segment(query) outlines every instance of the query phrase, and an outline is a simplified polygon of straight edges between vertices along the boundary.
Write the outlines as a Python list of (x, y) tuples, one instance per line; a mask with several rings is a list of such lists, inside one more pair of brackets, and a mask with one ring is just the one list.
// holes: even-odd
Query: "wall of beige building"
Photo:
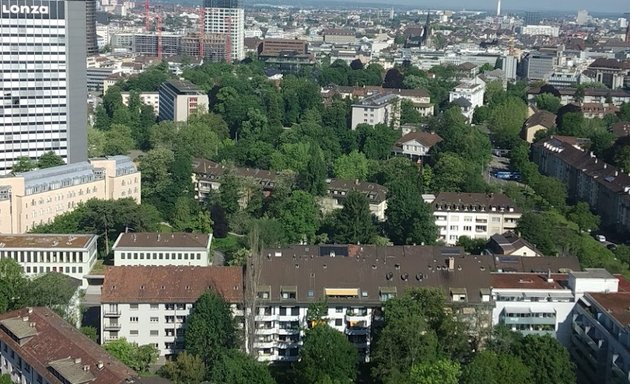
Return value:
[(0, 233), (20, 234), (28, 232), (35, 226), (51, 222), (59, 215), (74, 210), (78, 204), (91, 199), (114, 200), (122, 198), (133, 198), (137, 203), (141, 203), (141, 174), (137, 170), (133, 173), (116, 176), (116, 161), (109, 159), (94, 159), (89, 162), (95, 168), (102, 168), (106, 171), (104, 178), (51, 190), (27, 195), (25, 185), (25, 177), (21, 175), (0, 179), (0, 189), (9, 188), (10, 192), (9, 197), (0, 196)]

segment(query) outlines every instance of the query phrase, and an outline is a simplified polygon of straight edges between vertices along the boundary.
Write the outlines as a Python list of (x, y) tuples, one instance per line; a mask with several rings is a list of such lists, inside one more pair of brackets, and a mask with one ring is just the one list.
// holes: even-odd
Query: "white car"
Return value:
[(595, 239), (599, 241), (600, 242), (606, 242), (606, 237), (603, 235), (595, 235)]

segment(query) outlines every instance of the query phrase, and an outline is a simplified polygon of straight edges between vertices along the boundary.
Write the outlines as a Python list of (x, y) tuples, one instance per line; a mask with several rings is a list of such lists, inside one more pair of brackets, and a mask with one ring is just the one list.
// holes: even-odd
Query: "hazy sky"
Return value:
[[(617, 12), (622, 15), (625, 12), (630, 12), (630, 0), (535, 0), (502, 0), (502, 9), (535, 10), (552, 10), (575, 11), (582, 9), (586, 9), (592, 12)], [(421, 8), (433, 7), (459, 9), (465, 8), (470, 9), (485, 9), (496, 8), (497, 0), (390, 0), (391, 3), (409, 5)], [(359, 2), (367, 2), (384, 4), (388, 2), (384, 0), (362, 0)], [(347, 0), (334, 0), (341, 1), (347, 2)]]

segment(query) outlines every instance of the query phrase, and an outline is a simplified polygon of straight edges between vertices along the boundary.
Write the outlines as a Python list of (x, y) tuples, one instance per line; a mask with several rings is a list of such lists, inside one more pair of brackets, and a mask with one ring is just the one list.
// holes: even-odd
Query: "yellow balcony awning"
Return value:
[(328, 296), (358, 296), (359, 294), (359, 289), (353, 288), (326, 288), (325, 291), (325, 295)]

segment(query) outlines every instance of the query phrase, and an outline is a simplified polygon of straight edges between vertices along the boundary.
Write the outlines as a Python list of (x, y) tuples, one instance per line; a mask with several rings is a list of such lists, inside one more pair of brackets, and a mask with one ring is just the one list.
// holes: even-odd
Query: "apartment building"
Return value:
[(628, 326), (630, 322), (630, 293), (627, 286), (617, 292), (601, 293), (587, 293), (578, 302), (572, 314), (572, 323), (571, 343), (569, 350), (576, 363), (578, 382), (587, 384), (608, 383), (628, 383), (630, 375), (630, 336)]
[(515, 229), (522, 212), (511, 199), (502, 194), (466, 193), (443, 192), (434, 197), (433, 195), (425, 196), (425, 202), (431, 204), (435, 221), (439, 231), (438, 239), (449, 245), (455, 245), (461, 236), (466, 236), (472, 239), (487, 239), (491, 236)]
[[(485, 82), (477, 77), (472, 81), (460, 83), (449, 94), (449, 101), (458, 104), (463, 107), (463, 114), (471, 122), (474, 111), (476, 108), (484, 105)], [(468, 103), (463, 103), (464, 99)]]
[[(159, 116), (159, 92), (142, 92), (138, 94), (141, 102), (147, 105), (152, 107), (156, 116)], [(121, 92), (122, 99), (122, 103), (126, 106), (128, 105), (130, 94), (129, 92)]]
[(73, 210), (77, 205), (90, 199), (114, 200), (122, 198), (131, 198), (140, 204), (141, 194), (141, 174), (128, 156), (113, 156), (104, 158), (96, 158), (89, 161), (20, 173), (8, 177), (0, 178), (0, 233), (19, 234), (27, 232), (39, 224), (49, 223), (57, 216)]
[(243, 290), (243, 275), (241, 267), (199, 267), (177, 266), (122, 266), (120, 267), (108, 267), (105, 272), (103, 285), (101, 291), (101, 340), (106, 343), (123, 337), (130, 341), (143, 345), (150, 344), (157, 348), (161, 357), (171, 357), (183, 351), (184, 345), (185, 318), (191, 313), (194, 303), (207, 289), (212, 289), (221, 294), (230, 305), (235, 316), (242, 316)]
[(212, 234), (178, 233), (121, 233), (113, 245), (114, 261), (114, 266), (165, 266), (169, 265), (180, 266), (193, 266), (206, 267), (212, 265), (212, 254), (210, 250)]
[(203, 112), (208, 110), (209, 101), (208, 95), (204, 93), (192, 83), (181, 80), (170, 80), (159, 86), (159, 120), (169, 120), (179, 122), (186, 122), (190, 116), (198, 111)]
[(9, 375), (13, 383), (32, 384), (90, 383), (95, 384), (123, 384), (140, 383), (136, 373), (110, 355), (103, 349), (48, 308), (38, 307), (23, 309), (0, 314), (0, 373)]
[(558, 37), (559, 35), (560, 28), (555, 26), (539, 25), (528, 25), (521, 28), (521, 33), (524, 35), (530, 35), (541, 36)]
[(244, 34), (245, 18), (243, 5), (241, 0), (204, 0), (203, 6), (204, 8), (204, 29), (206, 34), (221, 34), (226, 36), (226, 45), (231, 47), (226, 53), (225, 61), (229, 62), (236, 61), (242, 61), (245, 57)]
[(342, 29), (330, 28), (322, 31), (323, 41), (328, 44), (338, 45), (342, 45), (353, 44), (356, 42), (356, 35), (354, 31), (346, 29)]
[(364, 195), (368, 200), (370, 211), (379, 221), (385, 221), (385, 211), (387, 208), (387, 196), (388, 188), (375, 183), (364, 182), (357, 180), (353, 181), (336, 179), (329, 179), (327, 182), (327, 195), (319, 199), (319, 204), (322, 212), (326, 214), (338, 209), (343, 208), (343, 204), (348, 193), (352, 191), (356, 191)]
[(371, 327), (383, 320), (382, 306), (385, 301), (403, 294), (411, 288), (434, 287), (442, 289), (455, 313), (470, 324), (471, 330), (487, 329), (491, 324), (492, 301), (490, 290), (490, 271), (494, 266), (491, 256), (465, 257), (461, 248), (411, 246), (389, 247), (346, 245), (320, 245), (316, 246), (293, 246), (281, 249), (268, 249), (263, 251), (263, 259), (259, 281), (256, 287), (258, 311), (255, 321), (256, 327), (254, 346), (260, 361), (276, 362), (283, 361), (296, 361), (304, 332), (308, 325), (306, 317), (309, 305), (324, 299), (328, 307), (325, 319), (331, 327), (343, 333), (357, 348), (363, 359), (368, 360), (372, 343)]
[(561, 104), (563, 105), (582, 102), (587, 103), (597, 103), (604, 104), (608, 101), (612, 101), (612, 104), (618, 107), (625, 103), (630, 102), (630, 92), (620, 89), (613, 89), (615, 90), (606, 89), (588, 88), (584, 90), (584, 98), (580, 101), (575, 99), (576, 88), (558, 88), (554, 87), (551, 89), (544, 90), (540, 88), (532, 88), (528, 89), (527, 94), (529, 104), (533, 106), (537, 96), (542, 93), (552, 91), (554, 95), (561, 98)]
[(0, 258), (7, 258), (15, 260), (21, 266), (25, 276), (34, 276), (45, 273), (52, 272), (62, 273), (81, 281), (83, 289), (87, 287), (87, 282), (83, 277), (91, 271), (97, 259), (97, 235), (87, 235), (83, 234), (69, 235), (40, 234), (6, 235), (0, 234)]
[(617, 292), (619, 280), (604, 269), (587, 269), (583, 271), (571, 271), (565, 274), (552, 274), (549, 270), (548, 274), (524, 273), (493, 273), (491, 279), (493, 300), (495, 304), (493, 311), (493, 324), (503, 325), (522, 334), (549, 335), (555, 338), (566, 347), (570, 346), (572, 329), (571, 314), (578, 300), (587, 292)]
[(568, 198), (572, 201), (585, 201), (601, 217), (602, 225), (613, 227), (617, 230), (630, 234), (630, 174), (623, 171), (597, 158), (592, 152), (588, 152), (576, 145), (572, 139), (559, 136), (553, 136), (532, 145), (532, 157), (542, 174), (556, 178), (567, 186)]
[(417, 111), (423, 116), (433, 116), (434, 112), (434, 106), (431, 102), (430, 94), (426, 90), (420, 89), (406, 89), (384, 88), (377, 86), (364, 86), (358, 87), (344, 86), (325, 87), (322, 92), (325, 102), (330, 100), (333, 96), (338, 95), (344, 99), (351, 98), (364, 98), (378, 94), (383, 95), (393, 95), (397, 96), (402, 100), (407, 100), (412, 103)]
[(520, 73), (521, 77), (531, 80), (544, 80), (553, 73), (556, 60), (555, 56), (539, 52), (530, 52), (522, 59), (521, 64)]
[[(434, 146), (444, 140), (441, 137), (433, 132), (420, 132), (414, 131), (403, 135), (402, 137), (397, 140), (392, 149), (392, 152), (397, 155), (405, 156), (415, 161), (421, 161), (429, 156), (429, 150)], [(404, 125), (403, 127), (403, 133), (404, 131)]]
[(354, 131), (359, 124), (366, 124), (370, 125), (385, 124), (397, 130), (400, 125), (400, 98), (392, 94), (383, 95), (379, 94), (375, 94), (360, 101), (359, 103), (352, 105), (352, 116), (351, 129)]

